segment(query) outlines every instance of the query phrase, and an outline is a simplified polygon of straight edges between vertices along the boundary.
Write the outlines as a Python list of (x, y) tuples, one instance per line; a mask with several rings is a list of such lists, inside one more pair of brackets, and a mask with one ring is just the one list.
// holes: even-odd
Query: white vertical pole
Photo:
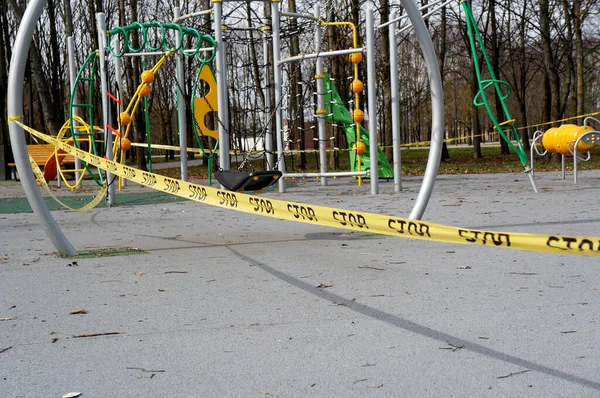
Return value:
[[(282, 123), (282, 112), (281, 108), (282, 84), (281, 70), (278, 62), (281, 58), (280, 37), (280, 27), (279, 0), (272, 0), (271, 5), (273, 36), (273, 52), (274, 74), (275, 102), (276, 124), (278, 160), (278, 170), (285, 174), (285, 166), (284, 145), (283, 147), (284, 137)], [(279, 192), (285, 192), (285, 178), (279, 178)]]
[[(112, 136), (112, 132), (106, 127), (108, 123), (108, 103), (107, 94), (108, 86), (106, 72), (106, 50), (107, 46), (106, 33), (106, 18), (104, 13), (98, 13), (96, 16), (97, 20), (98, 32), (99, 54), (99, 60), (101, 83), (101, 92), (103, 116), (103, 125), (106, 151), (105, 155), (108, 160), (113, 160), (112, 149), (113, 143)], [(111, 206), (115, 204), (115, 189), (114, 182), (115, 178), (113, 174), (106, 172), (106, 182), (108, 190), (108, 205)]]
[(366, 14), (367, 58), (367, 81), (368, 109), (369, 119), (368, 124), (369, 128), (370, 156), (370, 176), (371, 194), (375, 195), (379, 194), (378, 158), (377, 127), (377, 110), (376, 112), (377, 93), (375, 73), (375, 55), (374, 32), (374, 18), (372, 9), (368, 9)]
[(225, 51), (222, 34), (222, 4), (220, 0), (213, 0), (214, 20), (214, 30), (215, 40), (217, 44), (216, 65), (218, 100), (218, 115), (219, 121), (218, 125), (219, 135), (219, 167), (225, 170), (230, 170), (229, 146), (228, 125), (228, 110), (226, 77), (225, 58)]
[[(399, 97), (398, 66), (397, 41), (395, 31), (397, 27), (397, 21), (388, 26), (389, 33), (390, 71), (391, 105), (392, 133), (393, 149), (394, 190), (396, 192), (402, 191), (401, 146), (400, 125), (399, 114)], [(393, 20), (397, 17), (392, 13), (388, 19)]]
[[(184, 62), (182, 51), (178, 51), (176, 55), (177, 72), (176, 75), (177, 80), (178, 116), (179, 139), (180, 153), (181, 180), (188, 181), (187, 143), (187, 128), (185, 96), (182, 91), (186, 89), (184, 70), (183, 62)], [(182, 39), (180, 30), (175, 29), (175, 41), (178, 45)], [(174, 8), (174, 16), (176, 20), (180, 17), (181, 13), (179, 6)]]
[[(324, 75), (323, 60), (321, 57), (317, 57), (316, 62), (316, 74), (317, 110), (316, 114), (319, 140), (319, 150), (320, 172), (325, 174), (327, 171), (327, 159), (326, 144), (327, 146), (325, 119), (326, 117), (324, 90)], [(321, 26), (317, 26), (315, 30), (315, 53), (318, 54), (320, 50), (320, 44), (322, 40)], [(320, 5), (316, 3), (314, 10), (314, 16), (318, 21), (320, 18)], [(327, 185), (327, 177), (323, 176), (320, 178), (322, 187)]]

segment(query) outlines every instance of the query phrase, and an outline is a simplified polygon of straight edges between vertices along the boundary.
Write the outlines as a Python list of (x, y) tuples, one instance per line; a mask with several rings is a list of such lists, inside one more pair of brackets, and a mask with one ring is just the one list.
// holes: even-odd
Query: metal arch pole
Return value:
[(378, 154), (377, 133), (377, 93), (375, 72), (375, 54), (374, 31), (374, 23), (373, 8), (367, 10), (366, 16), (367, 68), (367, 91), (369, 122), (368, 120), (369, 132), (369, 139), (370, 145), (369, 149), (370, 163), (369, 167), (370, 177), (371, 194), (375, 195), (379, 194)]
[[(399, 90), (398, 71), (398, 58), (397, 41), (395, 31), (397, 27), (397, 22), (392, 22), (389, 27), (390, 76), (391, 100), (392, 137), (393, 149), (394, 190), (394, 192), (402, 192), (401, 146), (400, 124), (399, 115), (399, 98), (400, 94)], [(393, 21), (396, 16), (392, 13), (389, 18)]]
[[(22, 185), (33, 212), (37, 215), (46, 234), (60, 254), (66, 256), (74, 256), (78, 253), (68, 240), (49, 211), (44, 201), (29, 162), (23, 128), (14, 123), (9, 123), (9, 131), (12, 149), (16, 166), (21, 179)], [(23, 90), (24, 72), (30, 44), (35, 26), (42, 12), (46, 2), (45, 0), (31, 0), (25, 11), (13, 44), (7, 91), (7, 109), (9, 118), (22, 118), (23, 112)]]
[[(316, 114), (319, 142), (319, 150), (320, 172), (322, 175), (320, 178), (321, 186), (327, 186), (327, 177), (322, 174), (327, 172), (327, 145), (325, 119), (327, 114), (325, 109), (324, 86), (324, 75), (323, 59), (319, 56), (316, 60), (316, 72), (317, 110)], [(315, 30), (315, 53), (319, 53), (319, 48), (322, 38), (322, 33), (318, 25)], [(314, 10), (314, 15), (317, 20), (320, 16), (320, 5), (316, 3)]]
[[(68, 54), (69, 70), (69, 74), (71, 93), (74, 99), (73, 102), (79, 103), (78, 97), (75, 86), (76, 82), (76, 73), (77, 75), (75, 64), (76, 64), (75, 57), (74, 40), (72, 36), (67, 37)], [(82, 167), (80, 158), (75, 157), (75, 170), (81, 170)], [(82, 172), (77, 171), (75, 174), (75, 181), (79, 181)], [(73, 116), (79, 116), (78, 108), (73, 108)]]
[[(183, 55), (179, 50), (176, 55), (176, 60), (177, 70), (176, 76), (178, 88), (177, 92), (178, 106), (178, 123), (179, 135), (180, 157), (180, 162), (181, 180), (188, 181), (187, 143), (187, 126), (185, 97), (183, 91), (186, 87), (184, 74)], [(175, 43), (182, 43), (181, 31), (175, 28)], [(179, 7), (175, 7), (174, 12), (175, 21), (182, 15)]]
[[(107, 96), (108, 86), (106, 72), (106, 50), (107, 46), (106, 33), (106, 17), (104, 13), (97, 13), (96, 15), (98, 31), (99, 55), (99, 61), (101, 84), (101, 95), (103, 122), (102, 127), (104, 132), (105, 146), (105, 155), (108, 160), (113, 160), (112, 146), (113, 148), (112, 132), (108, 130), (108, 101)], [(115, 188), (114, 184), (115, 178), (113, 174), (106, 172), (106, 180), (108, 196), (108, 205), (111, 206), (116, 204), (115, 197)]]
[(216, 58), (218, 102), (218, 114), (219, 124), (218, 128), (219, 134), (219, 167), (225, 170), (229, 170), (230, 168), (228, 127), (227, 110), (227, 92), (226, 77), (225, 62), (224, 45), (222, 31), (222, 2), (219, 0), (213, 0), (214, 18), (214, 28), (215, 40), (217, 44), (217, 51)]
[[(276, 123), (277, 145), (278, 156), (277, 157), (278, 170), (285, 174), (285, 163), (284, 148), (283, 144), (284, 140), (281, 105), (282, 89), (282, 79), (280, 66), (278, 62), (281, 57), (280, 30), (279, 0), (272, 0), (271, 5), (273, 40), (274, 87), (275, 91), (275, 107)], [(279, 192), (284, 193), (286, 190), (284, 179), (279, 179)]]
[(401, 0), (414, 28), (418, 40), (426, 63), (430, 86), (432, 109), (432, 134), (430, 150), (426, 169), (422, 185), (412, 210), (409, 216), (410, 219), (421, 219), (432, 193), (439, 167), (443, 140), (444, 126), (444, 112), (443, 89), (436, 53), (427, 28), (421, 14), (414, 0)]

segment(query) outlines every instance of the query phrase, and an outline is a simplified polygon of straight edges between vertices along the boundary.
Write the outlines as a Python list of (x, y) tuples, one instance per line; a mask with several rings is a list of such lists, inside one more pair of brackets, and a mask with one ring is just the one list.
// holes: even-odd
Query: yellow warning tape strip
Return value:
[[(85, 211), (93, 209), (95, 207), (103, 200), (107, 190), (106, 187), (106, 183), (103, 185), (98, 193), (91, 202), (79, 208), (75, 208), (71, 207), (63, 202), (57, 197), (52, 193), (51, 189), (47, 183), (41, 170), (33, 158), (29, 155), (30, 164), (35, 175), (40, 184), (48, 193), (53, 199), (65, 208), (75, 211)], [(43, 137), (39, 137), (43, 139)]]
[(475, 230), (444, 225), (379, 214), (333, 208), (267, 198), (208, 187), (139, 170), (110, 161), (73, 147), (28, 127), (17, 121), (13, 121), (32, 134), (85, 161), (109, 172), (150, 188), (184, 198), (218, 207), (276, 218), (344, 229), (425, 240), (453, 243), (481, 245), (504, 248), (560, 254), (568, 254), (590, 256), (600, 256), (600, 237), (564, 236)]

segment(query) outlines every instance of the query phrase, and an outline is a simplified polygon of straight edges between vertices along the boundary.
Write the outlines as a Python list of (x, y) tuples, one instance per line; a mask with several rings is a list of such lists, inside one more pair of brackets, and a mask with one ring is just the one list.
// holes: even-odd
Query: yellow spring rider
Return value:
[[(540, 131), (536, 131), (533, 136), (533, 143), (531, 147), (531, 165), (532, 171), (534, 162), (533, 151), (542, 156), (548, 153), (556, 153), (561, 155), (562, 165), (562, 178), (565, 179), (565, 156), (573, 156), (574, 165), (573, 169), (574, 173), (574, 183), (577, 183), (577, 161), (589, 161), (591, 157), (591, 153), (600, 141), (600, 132), (589, 126), (589, 121), (595, 121), (600, 127), (600, 121), (591, 117), (584, 119), (584, 125), (580, 126), (573, 124), (565, 124), (555, 128), (551, 128), (545, 132)], [(543, 152), (538, 148), (540, 141), (543, 148)]]

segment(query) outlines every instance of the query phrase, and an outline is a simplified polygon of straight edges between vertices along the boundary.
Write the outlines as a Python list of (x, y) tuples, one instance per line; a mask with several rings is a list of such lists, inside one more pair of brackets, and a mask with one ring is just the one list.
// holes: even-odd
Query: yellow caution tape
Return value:
[[(75, 211), (85, 211), (90, 210), (97, 206), (103, 199), (107, 191), (106, 187), (106, 183), (103, 185), (97, 195), (93, 198), (91, 202), (79, 208), (74, 208), (69, 206), (63, 202), (57, 197), (53, 194), (41, 170), (33, 158), (29, 155), (30, 164), (35, 175), (40, 184), (54, 200), (67, 209)], [(43, 137), (40, 138), (44, 139)]]
[(560, 254), (568, 254), (590, 256), (600, 256), (600, 237), (565, 236), (474, 230), (379, 214), (333, 208), (267, 198), (213, 188), (175, 179), (129, 167), (94, 155), (34, 130), (17, 121), (15, 121), (30, 133), (99, 168), (150, 188), (184, 198), (222, 208), (281, 219), (364, 232), (433, 241), (464, 244), (480, 245), (503, 248)]

